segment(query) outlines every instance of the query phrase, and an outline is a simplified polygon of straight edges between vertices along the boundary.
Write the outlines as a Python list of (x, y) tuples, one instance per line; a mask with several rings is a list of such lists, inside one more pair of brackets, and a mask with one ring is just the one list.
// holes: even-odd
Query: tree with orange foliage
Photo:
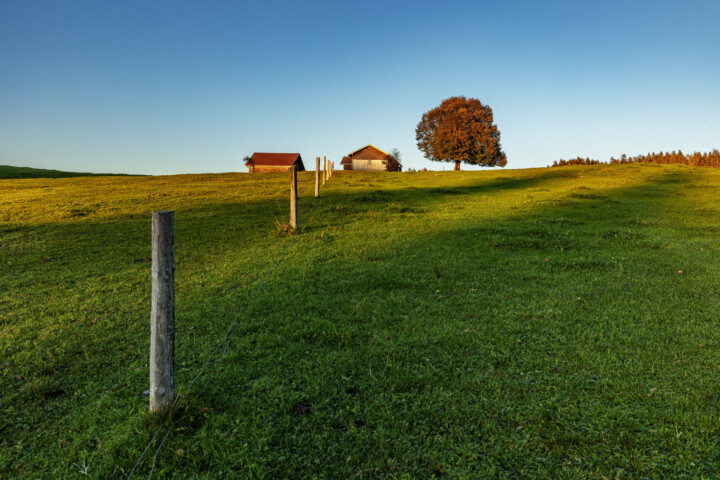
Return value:
[(492, 109), (476, 99), (460, 96), (446, 99), (437, 107), (425, 113), (416, 128), (416, 138), (418, 147), (430, 161), (455, 162), (455, 170), (460, 170), (460, 163), (484, 166), (505, 166), (508, 162), (500, 144), (500, 133), (493, 121)]

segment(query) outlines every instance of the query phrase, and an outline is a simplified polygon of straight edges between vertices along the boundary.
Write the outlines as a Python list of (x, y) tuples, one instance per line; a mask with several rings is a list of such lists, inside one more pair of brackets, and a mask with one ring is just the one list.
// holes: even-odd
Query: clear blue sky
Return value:
[(339, 162), (341, 156), (369, 143), (386, 150), (399, 148), (406, 168), (449, 168), (424, 159), (415, 142), (414, 129), (422, 114), (455, 94), (476, 97), (493, 108), (510, 168), (544, 166), (559, 158), (584, 156), (601, 159), (663, 150), (708, 151), (720, 147), (720, 3), (716, 1), (450, 1), (195, 1), (76, 1), (0, 0), (0, 164), (87, 171), (163, 174), (194, 172), (246, 171), (240, 160), (255, 151), (300, 152), (308, 165), (320, 154)]

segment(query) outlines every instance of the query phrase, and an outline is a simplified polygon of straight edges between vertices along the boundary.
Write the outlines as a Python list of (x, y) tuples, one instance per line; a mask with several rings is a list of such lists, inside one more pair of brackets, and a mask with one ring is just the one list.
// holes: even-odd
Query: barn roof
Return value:
[[(302, 163), (301, 157), (299, 153), (267, 153), (255, 152), (250, 159), (255, 166), (287, 166), (289, 167), (295, 163), (299, 158)], [(245, 165), (250, 167), (250, 161)]]
[(341, 161), (340, 163), (341, 165), (352, 164), (352, 160), (351, 157), (347, 156), (344, 156)]
[(352, 156), (358, 152), (365, 149), (369, 147), (371, 147), (381, 152), (386, 155), (388, 155), (387, 153), (371, 144), (369, 144), (365, 146), (354, 151), (349, 154), (348, 155), (348, 156)]

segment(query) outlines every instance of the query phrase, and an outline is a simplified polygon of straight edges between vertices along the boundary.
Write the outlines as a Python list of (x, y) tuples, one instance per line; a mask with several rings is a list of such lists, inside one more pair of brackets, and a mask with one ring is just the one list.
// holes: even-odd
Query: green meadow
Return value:
[[(126, 478), (149, 443), (131, 478), (213, 478), (316, 479), (545, 478), (597, 479), (716, 478), (720, 469), (720, 169), (633, 164), (474, 172), (369, 173), (339, 172), (313, 199), (313, 172), (299, 173), (301, 235), (280, 235), (288, 214), (288, 175), (229, 174), (146, 177), (91, 177), (0, 180), (0, 478)], [(176, 302), (176, 406), (165, 417), (147, 413), (150, 298), (150, 215), (153, 210), (175, 210)]]

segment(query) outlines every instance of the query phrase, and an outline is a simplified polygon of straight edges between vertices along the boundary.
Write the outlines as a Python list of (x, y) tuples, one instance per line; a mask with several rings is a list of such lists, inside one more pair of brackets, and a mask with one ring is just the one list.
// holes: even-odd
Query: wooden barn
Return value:
[(257, 152), (252, 155), (250, 160), (244, 165), (249, 168), (249, 173), (266, 173), (286, 171), (294, 164), (297, 171), (304, 171), (305, 169), (300, 153), (261, 153)]
[(342, 159), (341, 164), (345, 170), (383, 171), (386, 171), (386, 161), (388, 154), (385, 152), (370, 144), (369, 144), (349, 154)]

